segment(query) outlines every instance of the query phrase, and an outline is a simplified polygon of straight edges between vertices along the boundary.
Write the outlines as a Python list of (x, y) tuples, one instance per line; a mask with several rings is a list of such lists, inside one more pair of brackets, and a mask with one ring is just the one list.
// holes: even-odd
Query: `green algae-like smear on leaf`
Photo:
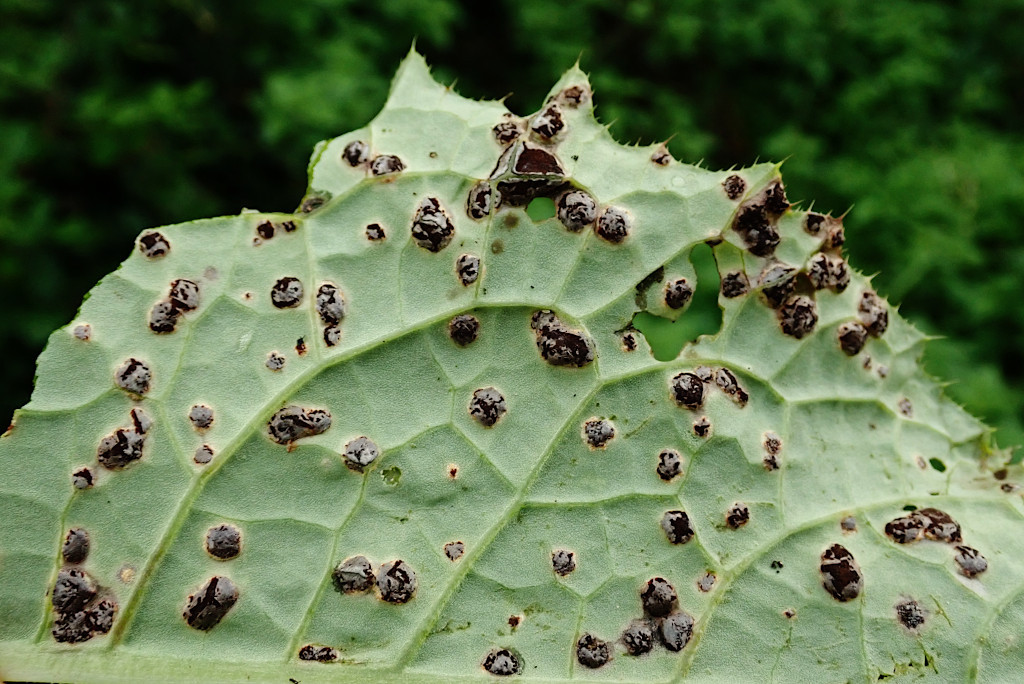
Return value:
[[(367, 127), (318, 145), (311, 164), (309, 193), (296, 215), (249, 213), (145, 231), (130, 257), (91, 292), (74, 322), (53, 334), (39, 362), (35, 393), (0, 443), (0, 675), (13, 681), (439, 681), (494, 679), (638, 681), (1008, 681), (1019, 677), (1024, 616), (1024, 541), (1019, 469), (992, 447), (988, 430), (953, 404), (917, 365), (925, 338), (872, 293), (870, 282), (843, 262), (841, 220), (788, 206), (775, 164), (718, 173), (674, 161), (662, 147), (620, 147), (594, 118), (587, 76), (575, 68), (563, 76), (538, 114), (518, 119), (497, 102), (473, 102), (432, 81), (422, 57), (412, 53), (402, 64), (385, 108)], [(690, 256), (712, 244), (721, 282), (721, 330), (698, 337), (670, 361), (656, 361), (642, 332), (686, 318), (709, 285)], [(366, 591), (340, 592), (331, 573), (341, 562), (359, 555), (379, 580)], [(671, 584), (677, 600), (645, 609), (641, 597), (654, 577)], [(88, 551), (63, 542), (73, 528), (88, 534)], [(351, 590), (365, 578), (356, 571), (338, 577)], [(208, 553), (206, 538), (219, 528), (221, 545)]]

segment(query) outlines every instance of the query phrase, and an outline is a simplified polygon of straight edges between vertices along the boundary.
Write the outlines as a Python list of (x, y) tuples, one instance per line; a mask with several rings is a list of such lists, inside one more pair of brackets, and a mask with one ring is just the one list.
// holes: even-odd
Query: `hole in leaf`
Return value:
[(555, 217), (556, 212), (555, 203), (551, 198), (543, 197), (536, 197), (528, 205), (526, 211), (527, 215), (536, 223)]
[(929, 459), (929, 463), (936, 471), (941, 472), (945, 472), (946, 466), (943, 461), (938, 458), (933, 457)]
[(675, 322), (646, 312), (638, 312), (633, 319), (633, 326), (644, 335), (656, 359), (660, 361), (667, 361), (676, 358), (684, 346), (697, 340), (700, 336), (716, 334), (722, 327), (722, 313), (718, 303), (720, 280), (712, 249), (704, 244), (693, 247), (690, 253), (690, 260), (697, 274), (696, 291), (686, 312)]

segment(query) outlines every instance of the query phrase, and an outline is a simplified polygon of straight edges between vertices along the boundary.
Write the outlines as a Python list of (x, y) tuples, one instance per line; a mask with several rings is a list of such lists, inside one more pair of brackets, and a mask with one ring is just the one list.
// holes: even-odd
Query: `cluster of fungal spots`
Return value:
[(480, 329), (480, 322), (475, 316), (468, 314), (461, 314), (453, 317), (448, 324), (448, 333), (453, 342), (461, 347), (465, 347), (472, 343), (477, 339)]
[(102, 438), (97, 449), (97, 459), (100, 464), (110, 470), (120, 470), (142, 457), (143, 449), (147, 434), (152, 429), (152, 420), (140, 409), (136, 408), (131, 410), (130, 415), (132, 422), (132, 426), (127, 428), (119, 428), (109, 435)]
[(462, 254), (457, 259), (455, 263), (455, 269), (456, 275), (459, 281), (463, 286), (468, 287), (476, 282), (480, 274), (480, 257), (470, 254)]
[[(703, 407), (707, 392), (706, 386), (715, 385), (739, 407), (745, 407), (749, 400), (749, 394), (739, 382), (734, 373), (726, 368), (713, 369), (706, 366), (701, 366), (692, 371), (683, 371), (670, 378), (670, 395), (677, 405), (688, 410), (695, 411)], [(705, 416), (693, 426), (695, 433), (699, 436), (706, 437), (710, 427)]]
[(859, 565), (853, 555), (846, 548), (839, 544), (834, 544), (823, 552), (819, 568), (824, 589), (838, 601), (844, 602), (857, 598), (863, 589), (864, 580)]
[(835, 217), (814, 212), (809, 212), (806, 216), (804, 222), (804, 230), (810, 235), (822, 238), (821, 251), (831, 251), (838, 250), (845, 244), (845, 231), (841, 217)]
[(611, 440), (615, 437), (616, 433), (615, 427), (611, 421), (599, 418), (591, 418), (583, 423), (582, 430), (582, 434), (584, 442), (591, 450), (604, 449)]
[(386, 237), (386, 232), (383, 226), (379, 223), (371, 223), (366, 226), (365, 231), (366, 238), (371, 241), (376, 242), (383, 241)]
[(163, 257), (169, 253), (171, 246), (163, 234), (156, 231), (151, 231), (141, 235), (138, 241), (138, 246), (141, 253), (148, 259), (155, 259)]
[(819, 290), (828, 289), (836, 293), (841, 293), (847, 288), (850, 282), (850, 272), (847, 263), (839, 256), (819, 252), (812, 257), (807, 268), (807, 277), (814, 289)]
[[(105, 594), (90, 574), (81, 568), (64, 566), (60, 569), (51, 596), (51, 604), (56, 616), (51, 633), (55, 641), (62, 643), (79, 643), (87, 641), (95, 636), (109, 633), (119, 606), (115, 599)], [(75, 564), (85, 561), (85, 552)]]
[(762, 462), (765, 468), (770, 471), (778, 470), (780, 465), (779, 460), (782, 448), (782, 439), (776, 434), (771, 431), (764, 433), (762, 443), (765, 453)]
[(191, 407), (188, 416), (189, 420), (195, 429), (201, 432), (210, 428), (214, 421), (214, 412), (210, 407), (202, 404), (196, 404)]
[(346, 443), (343, 452), (344, 461), (346, 466), (353, 471), (361, 473), (380, 457), (380, 451), (375, 442), (365, 436), (360, 436)]
[(565, 366), (584, 367), (594, 360), (594, 346), (590, 338), (581, 331), (567, 326), (550, 310), (535, 311), (531, 318), (531, 327), (535, 333), (537, 347), (543, 359), (552, 366)]
[(370, 147), (365, 141), (355, 140), (348, 143), (343, 149), (341, 155), (341, 160), (350, 167), (357, 168), (362, 167), (369, 170), (372, 175), (379, 176), (396, 173), (404, 170), (405, 166), (401, 159), (394, 155), (386, 154), (373, 156)]
[(682, 473), (682, 458), (678, 451), (674, 449), (662, 449), (658, 455), (658, 463), (656, 469), (657, 474), (663, 481), (670, 482)]
[(781, 180), (776, 180), (755, 196), (744, 202), (738, 209), (732, 224), (733, 229), (740, 235), (749, 251), (756, 256), (766, 257), (772, 254), (781, 240), (777, 227), (778, 220), (789, 207)]
[(299, 649), (298, 656), (299, 660), (325, 663), (337, 661), (339, 657), (338, 649), (320, 644), (306, 644)]
[(885, 524), (885, 534), (895, 542), (901, 544), (915, 543), (923, 539), (953, 545), (955, 550), (954, 561), (963, 575), (972, 579), (989, 568), (987, 560), (977, 549), (962, 544), (963, 539), (960, 525), (947, 513), (935, 508), (930, 507), (914, 510), (908, 515), (898, 517)]
[(399, 559), (383, 563), (376, 574), (370, 561), (365, 556), (359, 555), (347, 559), (338, 564), (332, 572), (332, 580), (337, 591), (346, 594), (366, 593), (376, 586), (379, 598), (387, 603), (404, 604), (414, 597), (417, 586), (417, 576), (413, 569), (404, 561)]
[(276, 351), (273, 351), (268, 354), (264, 365), (271, 371), (279, 371), (284, 368), (286, 361), (285, 357)]
[(180, 316), (184, 313), (195, 310), (199, 305), (199, 287), (194, 281), (183, 279), (177, 279), (171, 283), (167, 298), (159, 301), (154, 305), (150, 312), (148, 325), (151, 331), (158, 334), (174, 332)]
[(347, 314), (347, 303), (343, 294), (336, 284), (328, 282), (321, 284), (316, 295), (315, 306), (318, 315), (324, 325), (323, 336), (325, 344), (329, 347), (337, 346), (341, 337), (340, 323)]
[[(291, 220), (283, 221), (277, 224), (267, 218), (257, 223), (255, 229), (257, 237), (253, 238), (253, 244), (257, 246), (268, 240), (272, 239), (282, 230), (287, 233), (295, 232), (298, 227), (295, 221)], [(305, 199), (302, 210), (306, 213), (316, 207), (312, 205), (319, 199), (322, 201), (315, 206), (319, 206), (323, 203), (322, 198), (312, 198)], [(307, 206), (311, 208), (306, 209)]]
[(188, 596), (182, 615), (187, 625), (192, 628), (201, 631), (208, 631), (221, 622), (238, 600), (239, 594), (238, 588), (229, 578), (221, 576), (214, 576), (209, 579), (194, 593)]
[(522, 660), (518, 653), (512, 650), (505, 648), (497, 648), (492, 650), (486, 655), (481, 664), (484, 670), (490, 674), (497, 676), (506, 676), (517, 675), (522, 672)]
[(442, 205), (439, 199), (432, 197), (427, 197), (421, 201), (413, 217), (411, 229), (412, 238), (417, 245), (426, 250), (433, 253), (439, 252), (449, 244), (454, 236), (455, 228), (447, 211)]
[(564, 577), (575, 571), (576, 567), (576, 563), (575, 552), (565, 549), (557, 549), (552, 552), (551, 557), (552, 568), (556, 575)]
[(274, 413), (268, 423), (268, 433), (272, 440), (279, 444), (288, 445), (302, 438), (321, 434), (330, 428), (332, 420), (329, 412), (322, 409), (308, 409), (296, 406), (287, 406)]
[(92, 331), (90, 324), (79, 324), (74, 327), (72, 331), (72, 336), (81, 341), (91, 341)]
[(489, 428), (494, 426), (507, 412), (507, 403), (500, 391), (493, 387), (487, 387), (474, 390), (468, 408), (470, 416), (484, 427)]
[[(869, 337), (880, 337), (888, 327), (888, 310), (884, 301), (873, 291), (867, 290), (862, 293), (858, 305), (858, 320), (844, 322), (839, 327), (837, 333), (840, 348), (847, 356), (855, 356), (860, 353)], [(879, 376), (883, 378), (889, 373), (887, 368), (880, 366), (878, 370)], [(869, 371), (871, 367), (870, 357), (865, 357), (864, 368)]]
[(223, 523), (208, 529), (205, 536), (204, 548), (212, 557), (218, 560), (230, 560), (238, 556), (241, 552), (242, 538), (241, 531), (234, 525)]
[(144, 362), (135, 358), (129, 358), (116, 369), (114, 377), (116, 386), (134, 396), (140, 397), (149, 391), (152, 379), (152, 373), (148, 365)]
[(465, 554), (465, 544), (461, 541), (453, 541), (445, 544), (444, 549), (445, 556), (451, 561), (454, 562), (460, 559)]
[(300, 280), (295, 277), (287, 276), (278, 279), (272, 287), (270, 295), (273, 306), (280, 309), (294, 308), (300, 305), (304, 294), (304, 289)]
[(911, 598), (904, 598), (895, 604), (894, 608), (898, 622), (904, 627), (912, 632), (917, 633), (926, 621), (926, 612), (919, 602)]
[(671, 544), (685, 544), (691, 540), (694, 536), (694, 531), (691, 525), (688, 515), (682, 510), (670, 510), (665, 512), (661, 519), (660, 523), (663, 531)]
[(732, 529), (736, 530), (746, 525), (750, 519), (750, 513), (749, 508), (744, 502), (736, 502), (730, 506), (725, 515), (725, 520), (728, 527)]

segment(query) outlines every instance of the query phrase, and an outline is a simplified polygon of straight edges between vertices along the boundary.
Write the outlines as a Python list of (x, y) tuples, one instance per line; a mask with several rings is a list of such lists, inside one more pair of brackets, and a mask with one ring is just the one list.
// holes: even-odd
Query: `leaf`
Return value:
[[(39, 363), (35, 394), (0, 442), (0, 672), (6, 679), (80, 681), (442, 681), (513, 674), (540, 680), (842, 681), (917, 678), (1004, 681), (1020, 668), (1024, 573), (1019, 465), (1007, 468), (987, 429), (947, 399), (917, 365), (925, 339), (871, 291), (870, 281), (842, 261), (842, 219), (789, 207), (775, 164), (719, 173), (677, 163), (662, 147), (622, 147), (593, 118), (589, 84), (578, 68), (566, 73), (535, 116), (516, 119), (500, 103), (467, 101), (431, 79), (422, 58), (412, 53), (401, 66), (385, 109), (365, 128), (317, 145), (310, 168), (310, 190), (296, 215), (253, 212), (144, 231), (133, 254), (90, 293), (75, 321), (54, 333)], [(703, 335), (709, 311), (677, 358), (658, 362), (639, 329), (690, 315), (689, 302), (720, 288), (693, 265), (711, 243), (721, 279), (721, 330)]]

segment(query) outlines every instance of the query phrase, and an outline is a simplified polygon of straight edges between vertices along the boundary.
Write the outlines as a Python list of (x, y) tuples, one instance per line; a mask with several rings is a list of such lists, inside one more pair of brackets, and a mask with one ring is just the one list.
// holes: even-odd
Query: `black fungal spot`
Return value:
[(332, 572), (332, 581), (337, 591), (348, 594), (366, 592), (372, 588), (376, 579), (370, 562), (365, 556), (359, 555), (347, 559), (337, 565)]
[(268, 422), (269, 437), (279, 444), (289, 444), (299, 439), (320, 434), (331, 427), (331, 414), (325, 410), (319, 409), (306, 409), (296, 406), (288, 406), (277, 411)]
[(637, 342), (636, 335), (631, 332), (626, 332), (622, 334), (621, 340), (623, 352), (631, 352), (637, 350)]
[(584, 367), (594, 359), (593, 343), (582, 332), (568, 328), (551, 310), (543, 310), (533, 313), (531, 320), (531, 328), (536, 332), (536, 343), (543, 359), (553, 366), (567, 366)]
[(607, 241), (614, 244), (619, 244), (629, 235), (632, 221), (628, 213), (623, 209), (615, 207), (607, 207), (601, 214), (596, 224), (595, 231), (598, 236)]
[(482, 663), (484, 670), (493, 675), (500, 676), (507, 676), (516, 675), (521, 673), (522, 665), (519, 656), (509, 649), (494, 649), (487, 654)]
[(593, 669), (599, 668), (606, 664), (610, 659), (610, 649), (608, 643), (588, 633), (581, 636), (577, 642), (576, 647), (576, 651), (577, 661), (584, 666)]
[(749, 395), (743, 387), (739, 383), (735, 375), (729, 370), (725, 368), (720, 368), (715, 373), (715, 381), (718, 387), (737, 404), (742, 407), (746, 405), (749, 399)]
[(784, 565), (781, 561), (777, 560), (773, 560), (770, 564), (771, 569), (775, 570), (776, 574), (779, 574)]
[(685, 307), (690, 301), (694, 292), (692, 287), (685, 278), (679, 278), (666, 283), (664, 295), (664, 301), (669, 308), (677, 310)]
[(857, 532), (857, 525), (856, 518), (852, 516), (845, 516), (840, 522), (840, 526), (843, 532)]
[(196, 404), (192, 406), (189, 412), (188, 417), (194, 428), (198, 430), (205, 430), (210, 428), (214, 421), (214, 414), (212, 409), (205, 405)]
[(405, 165), (400, 158), (394, 155), (379, 155), (373, 159), (370, 165), (370, 170), (373, 176), (379, 176), (401, 172), (405, 169)]
[(732, 529), (738, 529), (748, 523), (750, 519), (750, 512), (748, 506), (741, 502), (736, 502), (726, 511), (726, 523)]
[(578, 232), (594, 222), (597, 216), (597, 203), (591, 195), (581, 190), (570, 190), (559, 196), (556, 203), (558, 219), (566, 229), (572, 232)]
[(749, 290), (749, 282), (746, 275), (741, 272), (731, 272), (724, 275), (721, 280), (721, 293), (723, 297), (730, 299), (745, 295)]
[(672, 160), (672, 156), (664, 145), (662, 145), (653, 152), (650, 158), (653, 163), (660, 166), (666, 166), (670, 164)]
[(858, 307), (860, 319), (869, 334), (875, 337), (882, 335), (888, 327), (888, 313), (885, 302), (875, 293), (871, 291), (865, 291), (862, 295)]
[(97, 461), (109, 470), (120, 470), (142, 457), (145, 436), (134, 429), (121, 428), (101, 440), (97, 450)]
[(118, 606), (112, 599), (102, 599), (89, 608), (83, 610), (71, 612), (59, 612), (55, 621), (52, 636), (58, 643), (79, 643), (87, 641), (97, 634), (105, 634), (110, 631)]
[(921, 517), (914, 514), (906, 516), (901, 516), (891, 521), (886, 524), (884, 530), (887, 535), (897, 543), (904, 544), (916, 542), (922, 538), (926, 521)]
[(268, 240), (273, 238), (275, 234), (275, 227), (273, 223), (265, 220), (257, 224), (256, 229), (258, 236), (264, 240)]
[(638, 656), (649, 652), (653, 649), (654, 636), (653, 632), (649, 624), (645, 621), (635, 620), (625, 629), (622, 635), (621, 640), (629, 655)]
[(659, 477), (665, 481), (670, 481), (681, 474), (682, 466), (682, 459), (678, 451), (671, 449), (663, 449), (658, 456), (658, 464), (656, 470)]
[(508, 618), (508, 623), (510, 627), (513, 631), (517, 629), (522, 620), (522, 617), (518, 615), (513, 615)]
[(62, 556), (65, 562), (75, 564), (83, 562), (88, 556), (90, 542), (88, 532), (81, 528), (70, 528), (66, 535), (62, 548)]
[(115, 371), (115, 382), (118, 387), (130, 393), (137, 395), (142, 395), (149, 391), (152, 374), (149, 367), (143, 362), (134, 358), (129, 358)]
[(801, 295), (792, 297), (785, 302), (778, 310), (778, 316), (781, 328), (784, 334), (800, 339), (812, 332), (818, 320), (818, 316), (815, 302), (809, 298)]
[(448, 328), (449, 337), (458, 345), (462, 347), (467, 346), (475, 341), (479, 335), (480, 323), (476, 317), (468, 314), (462, 314), (454, 317), (449, 321)]
[(297, 225), (294, 221), (288, 220), (283, 222), (282, 222), (281, 226), (285, 231), (290, 233), (293, 232), (297, 229)]
[(367, 239), (373, 241), (380, 241), (386, 239), (386, 234), (384, 228), (378, 223), (372, 223), (367, 225), (365, 232)]
[(487, 387), (474, 390), (468, 409), (471, 416), (485, 427), (493, 427), (507, 411), (507, 405), (504, 397), (495, 387)]
[[(524, 144), (517, 156), (513, 168), (514, 173), (525, 175), (563, 176), (564, 172), (557, 158), (551, 153), (541, 148)], [(503, 201), (506, 193), (499, 187)], [(548, 180), (543, 182), (550, 183)]]
[(900, 413), (904, 416), (909, 418), (913, 416), (913, 407), (911, 402), (908, 398), (904, 397), (899, 400), (898, 405), (898, 409)]
[(925, 612), (920, 603), (913, 599), (908, 598), (900, 600), (894, 607), (898, 622), (911, 631), (916, 631), (925, 623), (926, 619)]
[(477, 220), (483, 219), (491, 214), (492, 208), (496, 203), (492, 201), (492, 189), (489, 182), (481, 180), (471, 188), (467, 198), (467, 213), (470, 218)]
[(717, 576), (712, 572), (709, 571), (704, 573), (697, 581), (698, 590), (704, 593), (710, 592), (713, 588), (717, 580)]
[(591, 419), (586, 421), (583, 426), (583, 437), (587, 445), (592, 449), (601, 449), (605, 448), (608, 442), (615, 437), (616, 432), (614, 426), (610, 421), (602, 419)]
[(364, 163), (369, 159), (370, 153), (369, 147), (364, 141), (356, 140), (347, 144), (343, 150), (341, 155), (345, 162), (351, 166), (356, 167)]
[(746, 183), (743, 178), (734, 174), (729, 176), (723, 181), (722, 185), (728, 199), (735, 200), (742, 196), (746, 189)]
[(688, 515), (684, 512), (680, 510), (670, 510), (665, 513), (661, 520), (661, 526), (669, 542), (673, 544), (684, 544), (688, 542), (693, 538), (694, 534)]
[(347, 306), (344, 297), (337, 287), (334, 283), (325, 282), (319, 288), (316, 297), (316, 311), (323, 322), (327, 325), (332, 325), (340, 323), (345, 316), (347, 311)]
[(323, 337), (325, 343), (327, 347), (334, 347), (341, 341), (341, 330), (339, 326), (335, 325), (329, 325), (324, 328)]
[(219, 524), (208, 529), (205, 538), (205, 549), (213, 557), (220, 560), (229, 560), (238, 556), (241, 549), (241, 531), (232, 524)]
[(284, 356), (276, 352), (271, 352), (268, 356), (265, 363), (266, 367), (272, 371), (280, 371), (284, 366), (286, 361)]
[(149, 328), (155, 333), (161, 334), (174, 332), (180, 315), (180, 312), (170, 300), (160, 300), (152, 308), (150, 312), (148, 324)]
[(667, 616), (661, 622), (659, 632), (663, 645), (670, 651), (677, 652), (683, 649), (691, 639), (693, 632), (694, 620), (688, 613), (677, 611)]
[(704, 384), (698, 376), (689, 372), (683, 372), (676, 375), (671, 379), (670, 386), (672, 397), (678, 405), (686, 409), (695, 410), (702, 406), (704, 398)]
[(549, 140), (559, 134), (565, 127), (561, 111), (557, 104), (551, 102), (542, 112), (537, 115), (532, 123), (531, 127), (533, 131), (546, 140)]
[(867, 338), (867, 331), (861, 323), (857, 322), (847, 322), (840, 325), (838, 329), (838, 337), (840, 349), (847, 355), (852, 357), (856, 355), (862, 350)]
[(332, 662), (337, 660), (339, 656), (338, 651), (334, 648), (328, 646), (313, 644), (308, 644), (301, 647), (298, 653), (299, 659), (304, 661), (327, 662)]
[(863, 577), (858, 564), (852, 554), (844, 547), (838, 544), (834, 544), (821, 555), (820, 571), (822, 575), (823, 586), (837, 601), (844, 602), (857, 598), (863, 588)]
[(796, 280), (795, 276), (796, 272), (793, 268), (779, 264), (775, 264), (765, 269), (759, 278), (762, 288), (761, 292), (765, 300), (771, 308), (777, 308), (795, 291)]
[(575, 553), (565, 549), (558, 549), (552, 552), (551, 557), (552, 567), (555, 573), (560, 576), (565, 576), (573, 572), (576, 568)]
[(146, 258), (153, 259), (162, 257), (169, 253), (171, 248), (170, 244), (162, 234), (154, 231), (143, 234), (139, 239), (139, 250)]
[(239, 594), (238, 589), (230, 579), (220, 576), (214, 576), (207, 581), (196, 593), (189, 596), (183, 613), (183, 617), (188, 625), (194, 629), (204, 631), (212, 629), (225, 617), (237, 601)]
[(1004, 483), (999, 486), (1002, 492), (1009, 494), (1013, 494), (1017, 492), (1021, 489), (1020, 485), (1013, 483)]
[(792, 619), (796, 617), (796, 611), (790, 608), (783, 611), (783, 616), (788, 619)]
[(343, 452), (345, 463), (348, 468), (357, 472), (361, 472), (378, 458), (380, 454), (378, 446), (371, 440), (364, 436), (360, 436), (346, 443)]
[(83, 467), (78, 469), (72, 473), (72, 484), (74, 488), (80, 490), (90, 488), (94, 485), (95, 480), (94, 475), (91, 469), (87, 467)]
[(200, 294), (198, 285), (194, 281), (183, 279), (177, 279), (171, 283), (169, 295), (170, 300), (174, 307), (183, 312), (195, 310), (199, 305)]
[(417, 586), (417, 580), (415, 572), (402, 560), (396, 560), (382, 565), (377, 580), (377, 584), (381, 599), (387, 602), (399, 604), (405, 603), (412, 598)]
[(476, 282), (480, 273), (480, 261), (479, 257), (469, 254), (461, 254), (456, 261), (455, 270), (460, 282), (464, 286), (468, 286)]
[(413, 239), (417, 245), (433, 253), (437, 253), (446, 247), (451, 241), (454, 235), (455, 229), (447, 213), (437, 198), (428, 197), (422, 200), (413, 218), (411, 232)]
[(784, 187), (781, 180), (775, 180), (765, 191), (765, 196), (764, 203), (765, 209), (769, 214), (780, 215), (786, 211), (790, 206), (786, 196)]
[(850, 273), (847, 263), (841, 258), (819, 253), (812, 257), (807, 270), (808, 278), (814, 288), (818, 290), (829, 289), (838, 293), (845, 291), (850, 281)]
[(301, 302), (304, 292), (302, 284), (298, 278), (292, 277), (284, 277), (277, 281), (271, 290), (271, 300), (274, 306), (281, 309), (288, 308), (292, 308), (298, 306)]
[(455, 562), (464, 555), (465, 549), (464, 543), (460, 541), (454, 541), (444, 544), (444, 552), (446, 556), (450, 561)]
[(822, 214), (811, 212), (806, 215), (804, 223), (804, 228), (806, 232), (812, 235), (818, 235), (826, 221), (826, 217)]
[(73, 613), (81, 611), (97, 596), (97, 586), (95, 581), (86, 571), (75, 568), (62, 568), (58, 574), (51, 597), (52, 606), (59, 613)]
[(707, 438), (710, 434), (712, 426), (707, 416), (703, 416), (693, 423), (693, 430), (695, 435), (702, 438)]
[(212, 461), (214, 454), (212, 447), (206, 444), (203, 444), (195, 450), (193, 458), (194, 462), (201, 465), (205, 465)]
[(310, 213), (323, 206), (330, 198), (330, 194), (326, 195), (311, 195), (304, 198), (300, 204), (299, 211), (303, 213)]
[(521, 124), (518, 120), (510, 119), (496, 124), (492, 129), (493, 134), (498, 142), (503, 145), (507, 145), (516, 140), (520, 136), (522, 129)]
[(83, 341), (89, 341), (91, 338), (91, 326), (88, 324), (79, 324), (73, 328), (72, 335), (77, 339)]
[(961, 573), (968, 578), (972, 578), (986, 571), (988, 567), (987, 559), (975, 549), (971, 547), (961, 545), (956, 547), (956, 553), (953, 559), (959, 567)]

